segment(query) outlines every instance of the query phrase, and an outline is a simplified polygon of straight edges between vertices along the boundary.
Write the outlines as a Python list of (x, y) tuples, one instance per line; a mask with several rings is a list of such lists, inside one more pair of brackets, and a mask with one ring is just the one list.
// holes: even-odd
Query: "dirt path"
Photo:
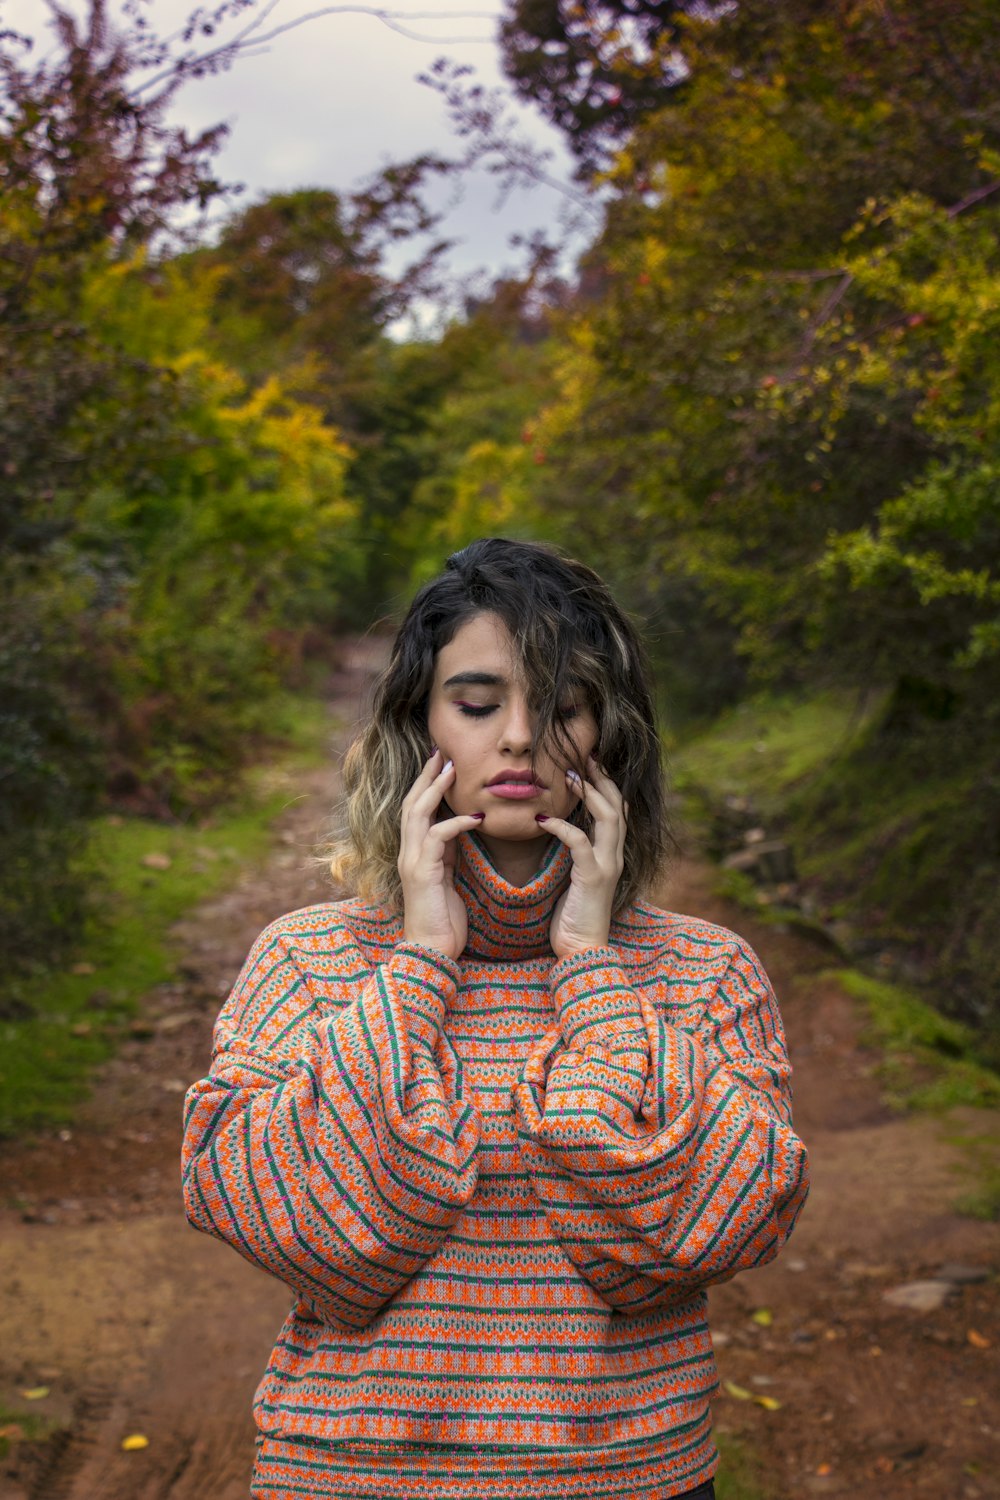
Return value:
[[(0, 1500), (245, 1500), (252, 1453), (251, 1396), (288, 1303), (287, 1292), (224, 1247), (189, 1229), (180, 1210), (177, 1180), (182, 1089), (206, 1069), (212, 1020), (254, 937), (273, 916), (328, 896), (322, 873), (307, 861), (335, 793), (335, 773), (324, 770), (292, 789), (276, 852), (230, 892), (199, 909), (177, 933), (185, 954), (181, 981), (148, 996), (149, 1035), (132, 1040), (105, 1070), (69, 1138), (47, 1138), (0, 1153), (4, 1191), (0, 1217), (0, 1407), (43, 1415), (61, 1430), (46, 1443), (15, 1442), (0, 1466)], [(815, 1187), (793, 1244), (780, 1262), (711, 1293), (722, 1377), (739, 1391), (779, 1403), (776, 1410), (726, 1393), (716, 1406), (719, 1429), (748, 1437), (765, 1460), (767, 1498), (982, 1500), (1000, 1495), (999, 1229), (954, 1215), (960, 1159), (935, 1120), (893, 1117), (881, 1106), (850, 1004), (831, 984), (814, 978), (827, 959), (808, 941), (755, 923), (711, 895), (708, 871), (693, 862), (679, 868), (664, 901), (745, 932), (762, 957), (781, 999), (796, 1069), (796, 1122), (811, 1147)], [(904, 1282), (930, 1277), (950, 1262), (954, 1290), (939, 1310), (924, 1314), (890, 1306), (882, 1293)], [(341, 738), (355, 719), (373, 648), (357, 651), (337, 687)], [(148, 1438), (147, 1448), (123, 1453), (120, 1443), (131, 1433)], [(44, 1384), (49, 1395), (30, 1403), (19, 1393)], [(752, 1317), (763, 1308), (772, 1314), (768, 1327)]]

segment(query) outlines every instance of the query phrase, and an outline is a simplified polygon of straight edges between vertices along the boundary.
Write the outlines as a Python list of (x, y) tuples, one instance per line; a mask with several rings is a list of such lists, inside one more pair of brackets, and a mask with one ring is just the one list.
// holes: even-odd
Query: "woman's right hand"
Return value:
[(476, 828), (486, 815), (475, 813), (434, 821), (441, 803), (455, 776), (451, 760), (441, 766), (441, 751), (434, 751), (402, 803), (400, 851), (397, 866), (401, 878), (404, 910), (404, 940), (437, 950), (456, 959), (464, 949), (469, 934), (466, 907), (454, 884), (458, 834)]

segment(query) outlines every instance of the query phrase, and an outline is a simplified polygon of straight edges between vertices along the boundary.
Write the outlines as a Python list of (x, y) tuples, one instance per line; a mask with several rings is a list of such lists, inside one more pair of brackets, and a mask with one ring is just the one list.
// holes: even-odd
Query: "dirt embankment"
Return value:
[[(328, 896), (324, 876), (309, 860), (336, 788), (332, 770), (294, 788), (269, 862), (193, 914), (177, 932), (184, 955), (179, 980), (147, 997), (148, 1036), (134, 1038), (104, 1070), (73, 1131), (0, 1150), (3, 1201), (0, 1207), (0, 1407), (43, 1417), (57, 1430), (46, 1442), (13, 1439), (0, 1468), (0, 1500), (245, 1500), (252, 1455), (251, 1395), (287, 1306), (287, 1292), (226, 1248), (191, 1231), (181, 1214), (178, 1183), (181, 1092), (208, 1064), (211, 1022), (255, 935), (277, 914)], [(713, 1318), (725, 1391), (716, 1410), (718, 1428), (747, 1438), (763, 1458), (767, 1500), (924, 1497), (928, 1500), (982, 1500), (1000, 1496), (1000, 1229), (955, 1215), (961, 1157), (939, 1120), (894, 1117), (882, 1106), (850, 1003), (832, 982), (817, 979), (825, 956), (803, 938), (762, 926), (713, 897), (708, 870), (693, 861), (680, 867), (664, 896), (666, 904), (737, 928), (757, 947), (780, 996), (796, 1070), (796, 1122), (811, 1148), (815, 1187), (793, 1241), (777, 1264), (712, 1291)], [(349, 729), (370, 665), (370, 653), (358, 650), (338, 686), (337, 716)], [(896, 1305), (884, 1294), (906, 1284), (937, 1279), (940, 1305), (928, 1312)], [(141, 1435), (148, 1445), (123, 1452), (128, 1436)], [(30, 1401), (21, 1392), (43, 1387), (49, 1394)]]

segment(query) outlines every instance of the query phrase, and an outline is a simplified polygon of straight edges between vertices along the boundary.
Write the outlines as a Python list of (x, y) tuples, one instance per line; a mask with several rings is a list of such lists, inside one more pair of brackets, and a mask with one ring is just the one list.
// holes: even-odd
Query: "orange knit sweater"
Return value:
[(514, 888), (497, 874), (475, 836), (462, 836), (457, 881), (469, 911), (469, 943), (459, 961), (402, 941), (399, 917), (358, 901), (313, 907), (279, 919), (258, 938), (217, 1024), (212, 1072), (187, 1095), (183, 1185), (188, 1218), (285, 1282), (295, 1298), (254, 1401), (259, 1438), (252, 1493), (260, 1500), (665, 1500), (708, 1480), (716, 1466), (708, 1403), (717, 1381), (705, 1311), (705, 1286), (772, 1258), (788, 1235), (806, 1194), (805, 1153), (790, 1124), (787, 1057), (775, 998), (754, 953), (729, 930), (638, 903), (613, 924), (609, 945), (555, 962), (546, 936), (553, 906), (569, 877), (569, 853), (558, 843), (530, 885)]

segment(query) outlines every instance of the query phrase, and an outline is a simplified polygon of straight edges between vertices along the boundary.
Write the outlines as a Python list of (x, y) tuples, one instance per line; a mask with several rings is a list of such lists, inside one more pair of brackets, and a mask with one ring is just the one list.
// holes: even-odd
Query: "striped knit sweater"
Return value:
[(469, 913), (469, 943), (458, 962), (402, 940), (399, 917), (356, 900), (305, 909), (278, 920), (259, 937), (217, 1022), (212, 1072), (188, 1092), (183, 1183), (188, 1218), (288, 1284), (295, 1298), (254, 1401), (259, 1437), (252, 1492), (260, 1500), (665, 1500), (707, 1481), (717, 1465), (708, 1406), (717, 1381), (706, 1315), (705, 1286), (772, 1258), (789, 1233), (806, 1193), (805, 1153), (790, 1124), (787, 1060), (779, 1014), (767, 978), (746, 943), (725, 929), (638, 903), (613, 924), (609, 945), (555, 962), (547, 937), (551, 911), (569, 876), (569, 853), (556, 842), (533, 882), (518, 889), (500, 878), (474, 836), (462, 836), (457, 880)]

